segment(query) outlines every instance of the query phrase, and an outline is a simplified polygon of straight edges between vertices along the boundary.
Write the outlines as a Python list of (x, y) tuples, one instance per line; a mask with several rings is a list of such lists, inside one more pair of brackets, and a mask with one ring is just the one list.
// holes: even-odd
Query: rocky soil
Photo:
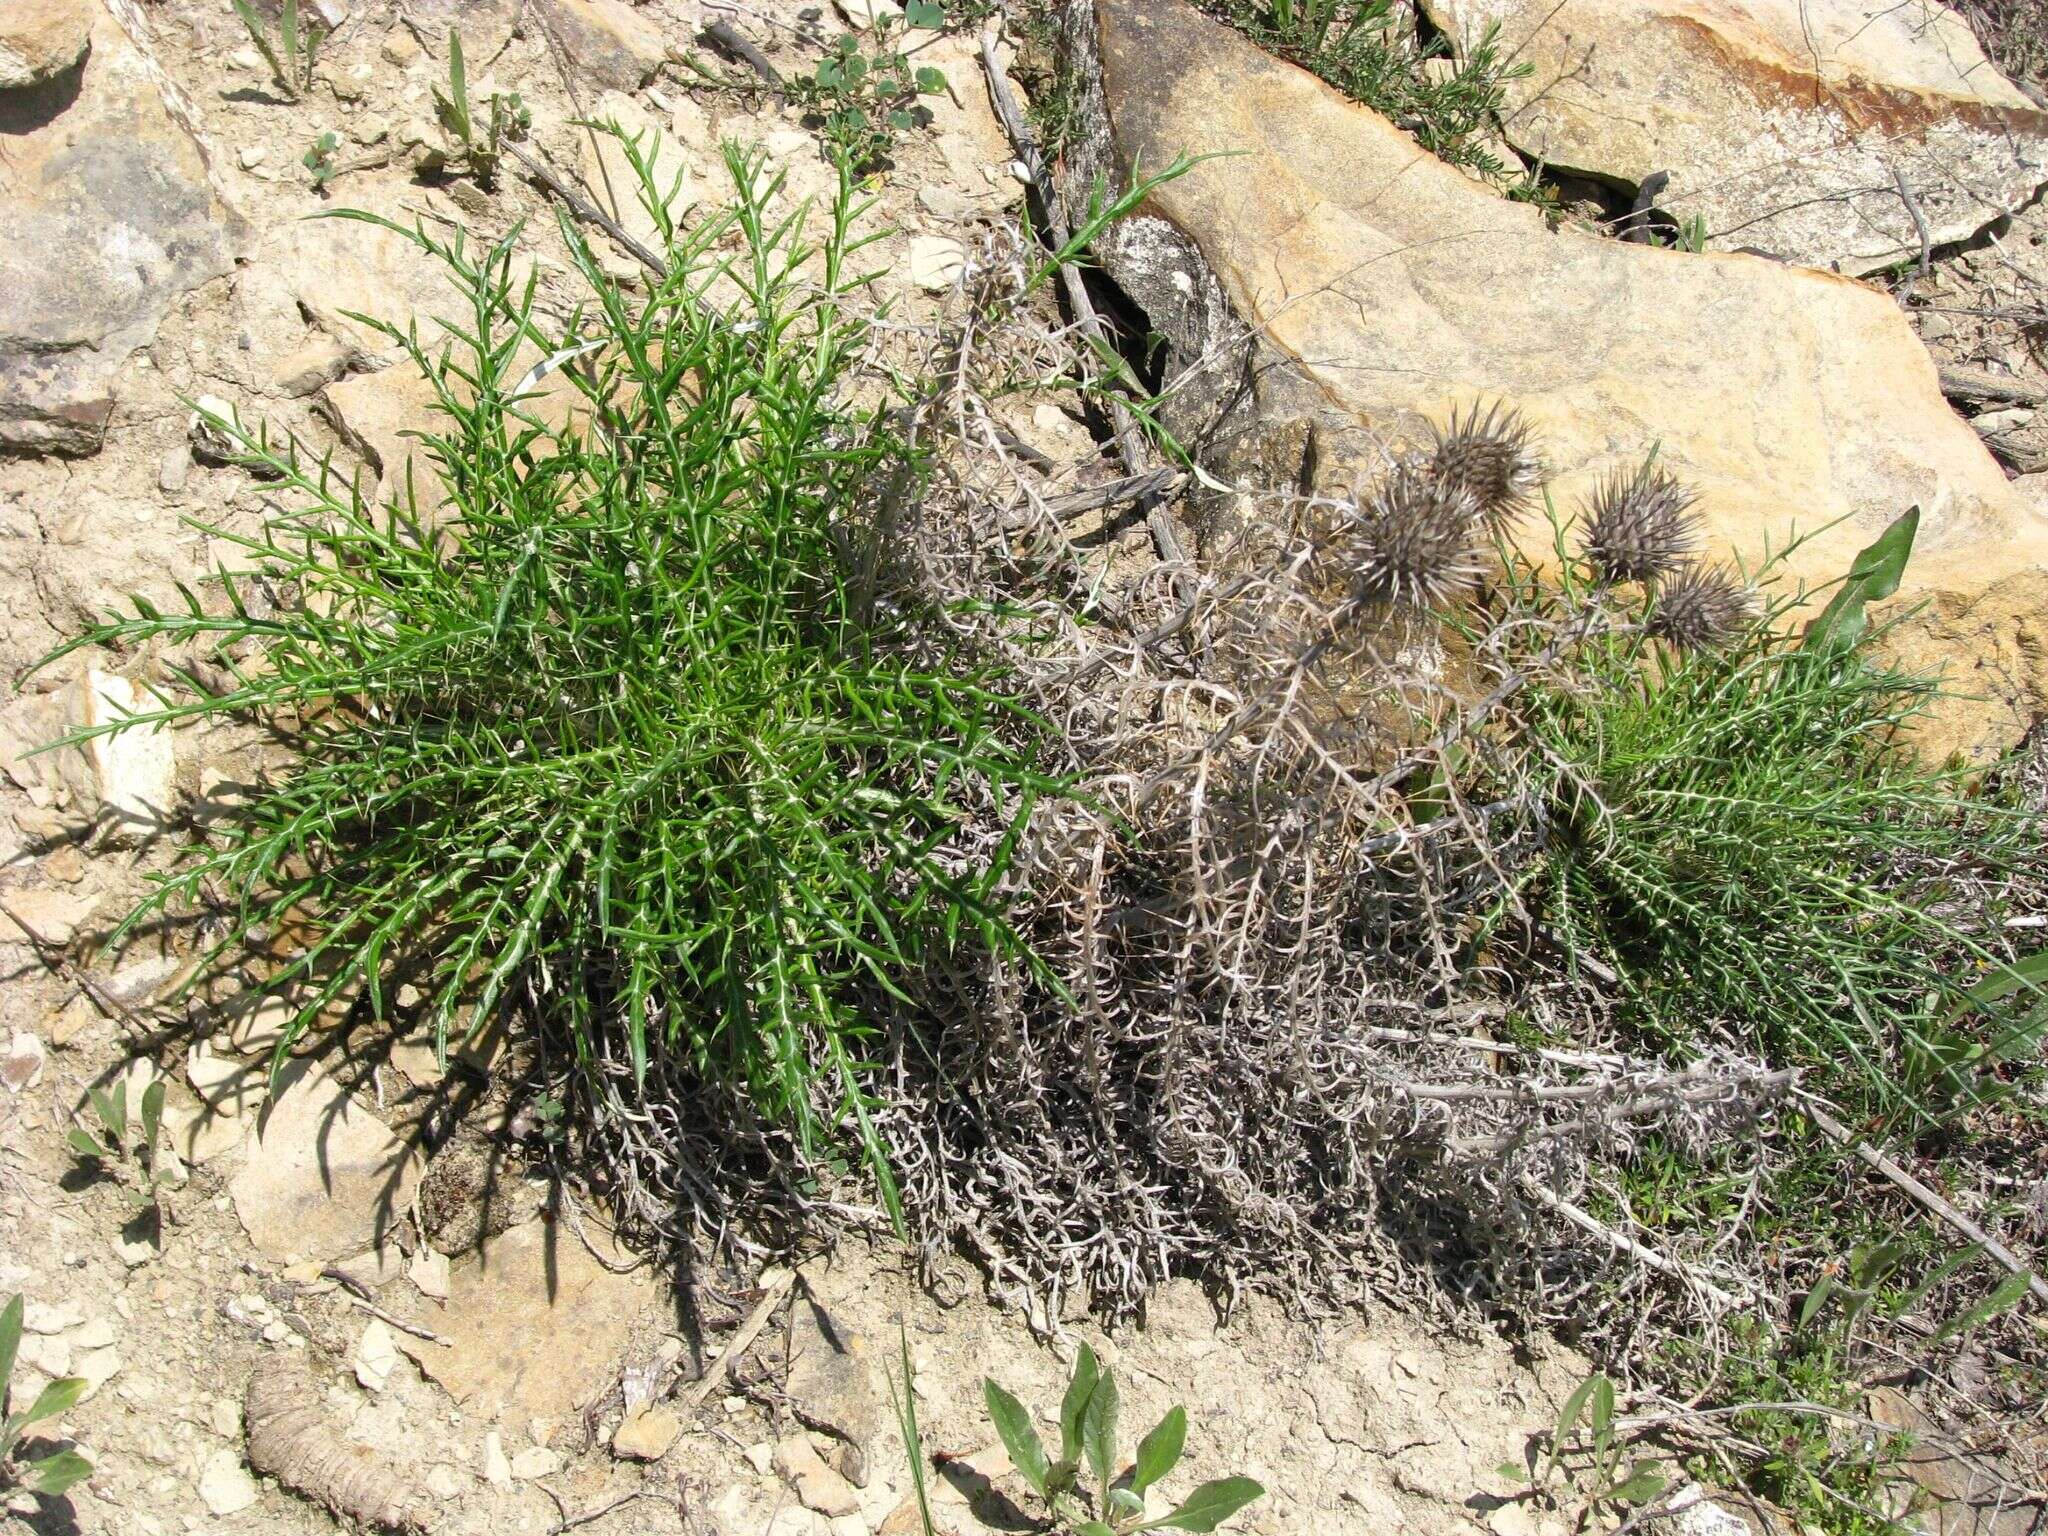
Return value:
[[(522, 1153), (483, 1074), (502, 1042), (442, 1069), (418, 1037), (356, 1034), (264, 1081), (279, 1020), (226, 985), (166, 1008), (196, 935), (178, 930), (112, 953), (102, 941), (164, 856), (158, 834), (218, 807), (263, 759), (230, 732), (127, 736), (85, 755), (33, 755), (60, 732), (136, 706), (150, 658), (83, 654), (26, 677), (22, 669), (127, 593), (166, 603), (236, 564), (229, 534), (256, 530), (268, 490), (194, 434), (190, 403), (203, 397), (282, 430), (387, 491), (403, 482), (426, 400), (364, 313), (429, 330), (446, 290), (417, 250), (374, 226), (309, 216), (347, 207), (495, 239), (518, 225), (546, 307), (566, 302), (554, 203), (510, 163), (489, 187), (448, 167), (432, 100), (459, 25), (473, 94), (516, 90), (534, 118), (529, 151), (604, 204), (617, 172), (575, 120), (596, 115), (657, 136), (685, 200), (719, 196), (721, 138), (759, 146), (788, 177), (789, 204), (830, 184), (813, 129), (702, 33), (734, 27), (785, 73), (809, 68), (816, 22), (795, 0), (319, 0), (337, 27), (299, 91), (283, 91), (225, 0), (12, 0), (0, 17), (0, 666), (21, 679), (0, 707), (0, 1291), (30, 1298), (20, 1394), (67, 1373), (91, 1388), (51, 1434), (84, 1450), (96, 1472), (61, 1501), (16, 1496), (0, 1520), (45, 1533), (322, 1532), (369, 1513), (439, 1533), (591, 1531), (850, 1536), (907, 1530), (908, 1463), (888, 1400), (906, 1350), (930, 1447), (954, 1454), (938, 1497), (954, 1530), (1021, 1528), (979, 1402), (984, 1371), (1043, 1405), (1084, 1338), (1118, 1365), (1132, 1422), (1189, 1404), (1191, 1474), (1251, 1473), (1273, 1491), (1238, 1523), (1254, 1533), (1547, 1531), (1554, 1521), (1507, 1501), (1497, 1467), (1549, 1423), (1585, 1365), (1543, 1340), (1511, 1346), (1473, 1319), (1396, 1310), (1305, 1320), (1249, 1296), (1227, 1321), (1192, 1283), (1163, 1291), (1141, 1327), (1107, 1340), (1077, 1314), (1045, 1341), (968, 1265), (922, 1288), (893, 1249), (854, 1244), (792, 1272), (670, 1275), (612, 1244), (601, 1218)], [(1559, 227), (1428, 159), (1404, 134), (1179, 4), (1102, 0), (1072, 8), (1100, 134), (1074, 171), (1161, 164), (1176, 151), (1238, 150), (1167, 189), (1112, 242), (1107, 267), (1186, 364), (1258, 335), (1273, 357), (1251, 415), (1203, 422), (1219, 473), (1331, 477), (1452, 404), (1505, 397), (1528, 412), (1572, 484), (1656, 445), (1704, 490), (1717, 538), (1752, 557), (1786, 525), (1838, 522), (1796, 569), (1816, 581), (1908, 502), (1927, 509), (1918, 654), (1963, 672), (1982, 698), (1940, 722), (1939, 747), (1983, 757), (2048, 710), (2048, 497), (2022, 477), (2048, 468), (2048, 123), (1934, 4), (1857, 32), (1846, 0), (1821, 5), (1825, 94), (1754, 137), (1754, 76), (1789, 24), (1758, 0), (1742, 57), (1705, 45), (1675, 94), (1610, 51), (1508, 123), (1518, 149), (1621, 184), (1672, 171), (1671, 213), (1723, 229), (1768, 204), (1820, 197), (1827, 216), (1780, 214), (1699, 254)], [(967, 33), (918, 38), (950, 84), (878, 178), (880, 295), (910, 322), (931, 316), (980, 229), (1015, 217), (1024, 193)], [(64, 1144), (91, 1086), (165, 1082), (171, 1169), (157, 1222)], [(1614, 142), (1581, 130), (1621, 121), (1608, 68), (1685, 120)], [(1052, 461), (1093, 466), (1098, 447), (1074, 420), (1044, 410), (1016, 425)], [(1648, 37), (1647, 7), (1614, 6), (1587, 22)], [(1680, 1527), (1701, 1533), (1733, 1518), (1702, 1505)], [(1551, 5), (1484, 9), (1516, 28)], [(645, 234), (647, 214), (613, 199), (617, 220)]]

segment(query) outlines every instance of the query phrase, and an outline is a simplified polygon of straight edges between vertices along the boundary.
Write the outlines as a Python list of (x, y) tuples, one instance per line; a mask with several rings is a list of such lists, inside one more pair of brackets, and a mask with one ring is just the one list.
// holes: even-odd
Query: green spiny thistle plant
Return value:
[[(744, 1092), (763, 1121), (793, 1130), (806, 1150), (848, 1132), (866, 1148), (894, 1206), (854, 1071), (868, 1030), (853, 997), (864, 986), (891, 990), (924, 958), (971, 944), (1018, 953), (1001, 886), (1034, 801), (1063, 787), (1039, 766), (1044, 726), (1005, 692), (1003, 676), (907, 598), (875, 587), (871, 511), (916, 484), (924, 457), (895, 433), (889, 402), (851, 403), (850, 377), (871, 335), (852, 261), (868, 242), (847, 173), (813, 250), (802, 211), (770, 217), (781, 179), (728, 146), (733, 202), (684, 231), (670, 224), (648, 163), (628, 144), (644, 197), (668, 236), (668, 273), (631, 300), (566, 216), (560, 229), (590, 298), (565, 335), (544, 332), (510, 238), (482, 249), (387, 223), (443, 263), (468, 313), (434, 346), (415, 331), (379, 326), (434, 386), (442, 427), (420, 438), (445, 507), (434, 523), (416, 486), (376, 509), (329, 465), (236, 420), (216, 422), (286, 505), (256, 537), (229, 534), (272, 588), (296, 591), (297, 606), (273, 614), (223, 569), (218, 602), (188, 590), (176, 612), (142, 601), (62, 647), (184, 647), (186, 685), (108, 730), (154, 729), (197, 717), (257, 721), (287, 740), (294, 757), (161, 878), (115, 939), (216, 891), (234, 903), (208, 959), (225, 965), (280, 931), (311, 936), (265, 983), (295, 1004), (277, 1059), (338, 999), (383, 1015), (395, 971), (423, 986), (438, 1048), (506, 1008), (530, 1009), (586, 1064), (598, 1030), (623, 1039), (636, 1072), (655, 1054)], [(994, 844), (961, 847), (955, 831), (973, 820), (1002, 829)], [(557, 375), (571, 407), (560, 421), (534, 390)]]
[(60, 1495), (90, 1474), (92, 1465), (74, 1450), (61, 1450), (23, 1461), (17, 1459), (24, 1432), (32, 1425), (61, 1417), (78, 1401), (88, 1384), (81, 1378), (63, 1378), (47, 1383), (28, 1407), (15, 1411), (11, 1398), (13, 1372), (24, 1327), (25, 1302), (16, 1294), (0, 1310), (0, 1490), (18, 1485), (50, 1497)]
[(1210, 1533), (1266, 1491), (1258, 1482), (1243, 1476), (1205, 1482), (1160, 1517), (1147, 1519), (1144, 1495), (1180, 1462), (1188, 1429), (1186, 1409), (1176, 1405), (1139, 1442), (1132, 1463), (1125, 1468), (1118, 1449), (1116, 1428), (1121, 1403), (1113, 1374), (1084, 1343), (1080, 1348), (1060, 1410), (1060, 1456), (1049, 1459), (1027, 1409), (992, 1379), (984, 1379), (984, 1396), (989, 1415), (1017, 1472), (1046, 1505), (1058, 1529), (1080, 1536), (1126, 1536), (1130, 1533), (1166, 1529)]

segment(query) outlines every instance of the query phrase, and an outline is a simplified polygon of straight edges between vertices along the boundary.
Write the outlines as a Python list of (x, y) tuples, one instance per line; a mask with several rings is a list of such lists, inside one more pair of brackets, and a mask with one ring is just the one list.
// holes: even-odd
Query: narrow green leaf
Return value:
[(1131, 1487), (1141, 1495), (1167, 1475), (1182, 1457), (1187, 1428), (1187, 1416), (1183, 1406), (1174, 1406), (1140, 1442), (1136, 1451)]
[(1041, 1441), (1028, 1412), (1020, 1402), (992, 1379), (984, 1378), (984, 1397), (988, 1412), (1013, 1464), (1029, 1486), (1042, 1497), (1047, 1496), (1047, 1483), (1050, 1467)]
[(1080, 1346), (1061, 1408), (1061, 1461), (1078, 1465), (1082, 1452), (1082, 1424), (1087, 1405), (1095, 1389), (1099, 1374), (1099, 1367), (1092, 1349), (1085, 1343)]
[(0, 1309), (0, 1401), (4, 1401), (6, 1388), (11, 1379), (24, 1325), (25, 1301), (18, 1293), (8, 1301), (4, 1309)]
[(74, 1126), (67, 1129), (67, 1143), (79, 1156), (104, 1161), (114, 1155), (80, 1127)]
[(1119, 1397), (1112, 1372), (1104, 1368), (1083, 1414), (1082, 1431), (1084, 1452), (1099, 1489), (1106, 1500), (1110, 1483), (1117, 1470), (1116, 1437)]
[(1967, 1333), (1994, 1317), (2012, 1308), (2028, 1294), (2033, 1277), (2029, 1270), (2008, 1274), (1989, 1296), (1957, 1316), (1938, 1330), (1929, 1342), (1930, 1347), (1957, 1335)]
[(1170, 1514), (1139, 1529), (1146, 1530), (1168, 1528), (1200, 1533), (1214, 1532), (1221, 1523), (1264, 1494), (1263, 1486), (1250, 1478), (1232, 1477), (1205, 1483), (1199, 1487)]
[(166, 1095), (166, 1082), (162, 1077), (153, 1079), (142, 1095), (140, 1107), (140, 1122), (144, 1140), (145, 1154), (153, 1156)]

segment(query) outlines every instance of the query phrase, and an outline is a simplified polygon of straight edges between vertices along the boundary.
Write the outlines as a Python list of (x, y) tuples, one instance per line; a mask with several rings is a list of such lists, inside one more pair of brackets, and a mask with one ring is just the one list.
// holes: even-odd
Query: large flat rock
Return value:
[[(1701, 493), (1712, 544), (1754, 561), (1797, 529), (1811, 534), (1789, 569), (1811, 583), (1837, 579), (1858, 550), (1910, 504), (1923, 508), (1921, 541), (1900, 598), (1930, 605), (1897, 639), (1906, 661), (1947, 667), (1956, 686), (1986, 697), (1948, 702), (1925, 730), (1928, 749), (1982, 756), (2013, 742), (2048, 705), (2048, 518), (2014, 491), (1972, 431), (1944, 402), (1931, 358), (1888, 296), (1852, 280), (1740, 254), (1696, 255), (1548, 227), (1537, 210), (1501, 198), (1430, 156), (1390, 123), (1177, 1), (1095, 0), (1095, 29), (1080, 40), (1099, 49), (1100, 101), (1115, 174), (1165, 165), (1176, 152), (1237, 151), (1161, 188), (1105, 247), (1106, 264), (1183, 354), (1215, 343), (1220, 308), (1261, 331), (1270, 366), (1253, 373), (1268, 400), (1289, 380), (1298, 421), (1315, 423), (1327, 457), (1348, 440), (1362, 457), (1473, 400), (1503, 400), (1525, 411), (1541, 438), (1560, 509), (1568, 511), (1597, 477), (1658, 447), (1663, 463)], [(1287, 436), (1268, 411), (1266, 436)]]
[(653, 1296), (645, 1268), (623, 1275), (598, 1262), (567, 1223), (538, 1218), (488, 1239), (478, 1254), (453, 1266), (445, 1307), (416, 1306), (419, 1321), (448, 1342), (442, 1345), (401, 1334), (397, 1342), (471, 1417), (500, 1418), (524, 1428), (534, 1419), (566, 1423), (610, 1382), (635, 1339), (634, 1327)]
[(1753, 246), (1805, 263), (1865, 274), (1920, 252), (1919, 234), (1899, 182), (1909, 188), (1935, 244), (1967, 238), (2025, 202), (2048, 180), (2048, 116), (1989, 63), (1967, 21), (1934, 0), (1886, 6), (1859, 0), (1421, 0), (1430, 17), (1453, 38), (1473, 39), (1498, 21), (1504, 48), (1534, 68), (1507, 88), (1507, 135), (1516, 148), (1550, 165), (1635, 183), (1661, 170), (1672, 178), (1656, 202), (1682, 220), (1698, 216), (1732, 246)]
[(112, 16), (93, 4), (90, 49), (81, 66), (32, 87), (0, 93), (0, 383), (0, 450), (83, 454), (97, 451), (114, 407), (113, 380), (127, 357), (150, 341), (177, 296), (229, 270), (229, 216), (213, 196), (202, 149), (167, 109), (148, 61)]

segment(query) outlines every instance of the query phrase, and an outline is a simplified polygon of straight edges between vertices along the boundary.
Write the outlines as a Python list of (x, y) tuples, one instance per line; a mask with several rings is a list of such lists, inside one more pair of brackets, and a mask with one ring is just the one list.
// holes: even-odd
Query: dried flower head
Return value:
[(1542, 464), (1532, 446), (1531, 431), (1519, 413), (1497, 402), (1483, 412), (1476, 402), (1463, 415), (1454, 410), (1446, 427), (1432, 429), (1434, 444), (1428, 468), (1439, 481), (1464, 487), (1477, 501), (1480, 520), (1491, 535), (1503, 535), (1531, 508), (1533, 498), (1542, 483)]
[(1612, 472), (1596, 490), (1587, 513), (1585, 551), (1604, 581), (1646, 581), (1675, 570), (1696, 545), (1699, 533), (1690, 512), (1698, 497), (1660, 468), (1648, 461), (1638, 470)]
[(1759, 611), (1755, 592), (1735, 574), (1723, 568), (1690, 562), (1659, 585), (1647, 622), (1649, 633), (1683, 650), (1712, 648), (1729, 642), (1755, 622)]
[(1365, 549), (1360, 571), (1360, 595), (1368, 599), (1401, 602), (1420, 607), (1441, 607), (1470, 591), (1485, 568), (1477, 542), (1480, 520), (1479, 501), (1463, 486), (1405, 464), (1392, 471), (1360, 502), (1359, 515)]

